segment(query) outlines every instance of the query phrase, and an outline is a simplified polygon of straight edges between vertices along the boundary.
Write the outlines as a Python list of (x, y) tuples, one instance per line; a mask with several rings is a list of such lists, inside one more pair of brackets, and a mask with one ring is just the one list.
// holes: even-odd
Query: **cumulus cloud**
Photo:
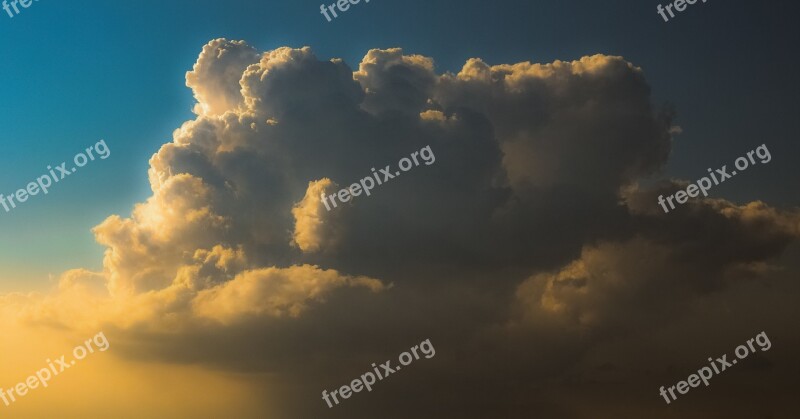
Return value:
[(231, 41), (223, 39), (216, 39), (204, 46), (201, 54), (192, 71), (186, 73), (186, 85), (191, 88), (198, 102), (195, 111), (198, 115), (219, 115), (238, 106), (242, 101), (239, 84), (242, 72), (250, 65), (258, 61), (260, 55), (254, 48), (241, 41)]
[(281, 269), (271, 268), (249, 271), (221, 286), (201, 291), (193, 302), (193, 309), (199, 316), (206, 317), (224, 322), (239, 318), (244, 314), (253, 315), (289, 316), (298, 317), (307, 307), (307, 301), (320, 299), (333, 288), (344, 285), (367, 287), (374, 291), (379, 291), (385, 288), (380, 281), (365, 277), (348, 277), (331, 270), (321, 270), (317, 267), (305, 265)]
[[(186, 79), (197, 101), (196, 118), (181, 125), (151, 159), (148, 176), (153, 196), (135, 206), (130, 217), (111, 216), (93, 230), (106, 250), (102, 272), (72, 271), (63, 274), (58, 291), (48, 295), (3, 297), (3, 306), (21, 307), (24, 320), (68, 328), (89, 323), (106, 326), (124, 342), (120, 352), (131, 358), (176, 363), (190, 361), (229, 370), (274, 373), (272, 404), (263, 411), (287, 417), (319, 417), (325, 405), (316, 401), (319, 389), (350, 379), (371, 363), (391, 357), (422, 339), (431, 338), (439, 354), (430, 368), (408, 369), (408, 377), (352, 403), (358, 414), (340, 408), (332, 417), (524, 417), (532, 411), (555, 417), (583, 417), (597, 402), (586, 398), (580, 407), (570, 406), (568, 394), (589, 381), (610, 379), (597, 370), (605, 358), (613, 371), (624, 359), (604, 355), (607, 347), (627, 338), (629, 345), (646, 351), (648, 344), (636, 338), (647, 327), (670, 338), (685, 319), (669, 314), (753, 286), (764, 300), (777, 291), (758, 287), (782, 281), (780, 257), (800, 235), (800, 215), (755, 202), (738, 206), (721, 199), (699, 199), (667, 215), (659, 212), (654, 196), (681, 183), (668, 180), (644, 189), (636, 181), (659, 173), (667, 161), (675, 128), (672, 111), (653, 107), (643, 70), (619, 56), (595, 55), (566, 62), (489, 65), (479, 58), (469, 59), (458, 73), (438, 74), (432, 58), (406, 54), (402, 49), (370, 50), (354, 72), (342, 59), (320, 60), (309, 48), (280, 48), (262, 53), (243, 42), (218, 39), (206, 45)], [(327, 211), (318, 196), (354, 182), (429, 144), (437, 163), (407, 172), (354, 201)], [(418, 401), (388, 413), (382, 408), (400, 393)], [(619, 376), (647, 378), (640, 369)]]
[(292, 243), (305, 252), (315, 252), (324, 247), (330, 247), (336, 239), (336, 233), (334, 229), (337, 224), (333, 217), (339, 212), (331, 213), (329, 209), (324, 206), (321, 196), (336, 192), (336, 185), (329, 179), (325, 178), (318, 181), (311, 181), (303, 199), (293, 207), (292, 212), (295, 219), (295, 226)]
[(417, 111), (425, 105), (430, 97), (437, 79), (434, 70), (433, 59), (417, 55), (404, 55), (402, 49), (398, 48), (383, 50), (374, 49), (369, 51), (360, 64), (358, 71), (353, 74), (353, 78), (358, 81), (363, 88), (366, 95), (362, 107), (372, 113), (379, 113), (388, 111), (413, 112)]

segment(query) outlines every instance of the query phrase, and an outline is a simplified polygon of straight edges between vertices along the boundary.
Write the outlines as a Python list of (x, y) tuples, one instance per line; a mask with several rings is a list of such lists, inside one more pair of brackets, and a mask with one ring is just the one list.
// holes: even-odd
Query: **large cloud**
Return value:
[[(676, 181), (640, 189), (636, 180), (657, 174), (669, 157), (673, 114), (653, 107), (643, 71), (621, 57), (597, 55), (570, 62), (490, 66), (478, 58), (469, 60), (457, 74), (437, 74), (432, 59), (394, 49), (369, 51), (356, 72), (341, 60), (320, 60), (308, 49), (281, 48), (260, 54), (245, 43), (219, 39), (206, 44), (186, 81), (197, 100), (197, 118), (184, 123), (150, 160), (149, 181), (154, 194), (128, 217), (112, 216), (94, 229), (98, 241), (106, 247), (103, 273), (74, 270), (63, 275), (60, 289), (49, 295), (6, 297), (5, 307), (19, 307), (25, 320), (70, 328), (103, 326), (122, 343), (119, 353), (129, 358), (177, 363), (190, 362), (253, 373), (268, 372), (275, 396), (264, 411), (280, 417), (529, 417), (533, 412), (548, 417), (585, 417), (601, 403), (586, 392), (586, 386), (609, 379), (595, 370), (605, 364), (619, 369), (634, 349), (609, 354), (607, 347), (623, 340), (642, 351), (652, 348), (641, 333), (650, 327), (657, 335), (681, 339), (675, 329), (688, 320), (670, 313), (730, 295), (735, 304), (748, 305), (736, 297), (746, 285), (765, 302), (789, 284), (779, 272), (780, 255), (800, 234), (798, 213), (777, 210), (759, 202), (737, 206), (723, 200), (699, 200), (667, 215), (659, 212), (654, 196), (681, 183)], [(321, 388), (333, 388), (360, 374), (370, 363), (388, 358), (429, 337), (439, 353), (429, 366), (411, 367), (384, 388), (329, 412), (318, 399)], [(437, 161), (420, 166), (352, 201), (328, 212), (318, 198), (323, 191), (330, 194), (429, 144)], [(656, 396), (614, 394), (641, 414), (660, 402)], [(759, 315), (785, 333), (777, 308)], [(627, 384), (648, 378), (640, 369), (623, 374)], [(702, 361), (706, 353), (687, 353), (688, 361)], [(571, 390), (582, 397), (578, 406), (570, 403)], [(730, 330), (716, 338), (733, 344)], [(715, 314), (699, 323), (713, 325), (720, 317)]]

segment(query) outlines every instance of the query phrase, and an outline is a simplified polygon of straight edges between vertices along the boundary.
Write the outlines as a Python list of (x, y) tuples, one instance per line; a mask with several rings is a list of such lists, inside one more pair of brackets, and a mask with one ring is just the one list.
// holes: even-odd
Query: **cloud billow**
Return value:
[[(738, 206), (723, 200), (700, 200), (671, 215), (660, 214), (650, 196), (660, 187), (640, 188), (636, 180), (658, 174), (668, 160), (674, 129), (671, 112), (653, 107), (643, 71), (619, 56), (594, 55), (567, 62), (490, 65), (474, 57), (457, 73), (437, 74), (432, 58), (405, 54), (402, 49), (370, 50), (355, 71), (340, 59), (321, 60), (308, 48), (280, 48), (262, 53), (243, 42), (218, 39), (207, 43), (185, 81), (197, 100), (195, 119), (185, 122), (150, 160), (149, 179), (153, 196), (135, 206), (130, 217), (111, 216), (93, 230), (99, 243), (106, 247), (103, 272), (71, 271), (63, 275), (61, 290), (33, 302), (24, 313), (27, 320), (70, 324), (69, 319), (89, 317), (127, 339), (130, 357), (178, 362), (190, 354), (193, 361), (222, 368), (280, 374), (282, 406), (265, 406), (265, 411), (289, 412), (287, 417), (317, 417), (324, 405), (309, 394), (425, 337), (437, 342), (438, 363), (388, 385), (395, 389), (361, 398), (358, 414), (335, 412), (333, 417), (451, 417), (431, 414), (444, 405), (452, 418), (489, 417), (498, 411), (518, 418), (531, 409), (556, 417), (579, 417), (589, 409), (560, 402), (576, 383), (597, 378), (589, 365), (594, 350), (615, 339), (628, 339), (647, 327), (672, 330), (678, 320), (667, 313), (725, 291), (748, 278), (776, 278), (770, 266), (798, 236), (798, 215), (755, 203)], [(318, 196), (332, 192), (427, 145), (436, 153), (436, 164), (412, 171), (334, 212), (326, 211)], [(418, 401), (387, 415), (379, 407), (399, 391), (413, 392)], [(502, 382), (530, 381), (514, 391), (501, 391)], [(91, 309), (64, 303), (77, 299), (92, 299)], [(557, 384), (548, 397), (540, 389), (553, 381)], [(129, 348), (157, 348), (150, 355)], [(483, 399), (480, 407), (465, 401)]]

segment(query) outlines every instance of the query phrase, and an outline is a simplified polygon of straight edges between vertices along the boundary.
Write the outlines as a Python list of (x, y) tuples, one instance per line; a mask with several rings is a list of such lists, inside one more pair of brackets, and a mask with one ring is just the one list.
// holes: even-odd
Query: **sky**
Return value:
[[(104, 330), (111, 344), (67, 376), (1, 409), (16, 409), (10, 417), (48, 417), (54, 410), (76, 417), (215, 417), (234, 410), (238, 417), (531, 417), (664, 417), (790, 417), (791, 374), (799, 365), (788, 355), (800, 348), (792, 321), (800, 222), (797, 129), (797, 4), (786, 0), (764, 3), (737, 0), (698, 2), (666, 23), (657, 15), (657, 1), (362, 1), (329, 23), (310, 1), (40, 2), (11, 18), (0, 9), (0, 154), (3, 158), (0, 194), (8, 196), (102, 139), (111, 151), (10, 211), (0, 210), (0, 313), (10, 326), (0, 353), (0, 388), (9, 388), (50, 359)], [(765, 330), (776, 349), (667, 405), (657, 387), (677, 383), (713, 353), (729, 351)], [(377, 386), (329, 409), (318, 395), (361, 375), (371, 362), (391, 358), (428, 338), (438, 351)], [(666, 214), (655, 198), (669, 195), (764, 144), (772, 157)], [(327, 210), (319, 200), (426, 146), (435, 158), (339, 208)]]

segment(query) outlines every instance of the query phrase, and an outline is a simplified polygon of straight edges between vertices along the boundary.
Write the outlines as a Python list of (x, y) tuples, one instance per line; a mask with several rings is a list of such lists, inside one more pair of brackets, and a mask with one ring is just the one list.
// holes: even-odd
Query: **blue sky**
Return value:
[[(320, 58), (341, 57), (354, 68), (369, 48), (403, 47), (406, 52), (435, 57), (438, 72), (457, 70), (469, 57), (479, 57), (491, 64), (504, 62), (570, 60), (597, 53), (620, 55), (644, 69), (656, 103), (673, 103), (684, 133), (676, 139), (668, 174), (689, 179), (700, 177), (707, 167), (717, 167), (765, 142), (769, 146), (775, 162), (797, 156), (795, 121), (797, 112), (796, 51), (790, 46), (798, 37), (792, 9), (798, 8), (787, 1), (765, 4), (740, 0), (697, 4), (666, 24), (656, 14), (654, 1), (472, 1), (448, 2), (377, 0), (355, 6), (330, 24), (319, 14), (319, 2), (305, 1), (101, 1), (61, 2), (41, 0), (12, 19), (0, 14), (0, 157), (0, 192), (10, 194), (45, 172), (45, 166), (60, 163), (103, 138), (112, 150), (111, 158), (92, 163), (44, 196), (37, 196), (10, 213), (0, 213), (0, 291), (27, 290), (53, 285), (47, 278), (74, 267), (101, 268), (102, 248), (94, 242), (90, 229), (111, 214), (128, 215), (133, 204), (150, 196), (146, 173), (149, 158), (182, 122), (193, 117), (191, 92), (185, 87), (184, 74), (190, 69), (203, 45), (215, 37), (242, 39), (264, 51), (280, 46), (311, 46)], [(777, 206), (797, 206), (798, 175), (791, 164), (772, 164), (737, 179), (736, 187), (722, 186), (714, 192), (735, 201), (763, 199)]]

